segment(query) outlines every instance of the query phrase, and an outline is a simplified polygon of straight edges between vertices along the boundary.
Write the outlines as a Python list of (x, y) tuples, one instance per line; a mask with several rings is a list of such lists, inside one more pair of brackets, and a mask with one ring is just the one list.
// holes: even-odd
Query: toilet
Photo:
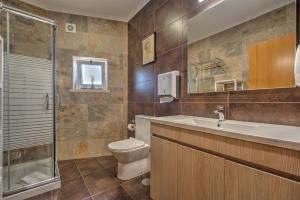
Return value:
[(150, 120), (153, 117), (147, 116), (137, 115), (135, 118), (135, 123), (136, 127), (135, 134), (135, 138), (131, 138), (123, 140), (110, 143), (108, 146), (109, 149), (118, 161), (118, 170), (117, 177), (121, 180), (128, 180), (144, 174), (150, 171)]

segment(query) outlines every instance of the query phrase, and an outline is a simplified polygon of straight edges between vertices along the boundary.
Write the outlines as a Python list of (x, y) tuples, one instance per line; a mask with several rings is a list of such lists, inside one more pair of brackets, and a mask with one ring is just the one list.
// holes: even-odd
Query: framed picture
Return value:
[(145, 65), (155, 61), (155, 33), (153, 33), (142, 41), (142, 46), (143, 56), (142, 54), (143, 61), (143, 65)]

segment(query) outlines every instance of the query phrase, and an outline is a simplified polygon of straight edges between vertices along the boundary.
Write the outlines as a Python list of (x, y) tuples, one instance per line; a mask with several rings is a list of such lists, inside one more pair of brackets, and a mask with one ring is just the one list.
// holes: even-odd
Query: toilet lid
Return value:
[(131, 149), (140, 147), (144, 145), (145, 143), (144, 141), (138, 140), (134, 138), (130, 138), (125, 140), (124, 140), (110, 143), (110, 144), (107, 146), (111, 149), (116, 151), (129, 150)]

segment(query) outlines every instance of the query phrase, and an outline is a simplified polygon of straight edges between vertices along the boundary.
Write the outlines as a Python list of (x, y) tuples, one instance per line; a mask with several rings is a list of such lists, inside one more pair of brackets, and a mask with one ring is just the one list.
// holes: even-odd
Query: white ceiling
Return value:
[(22, 1), (42, 8), (48, 10), (67, 13), (88, 16), (109, 19), (128, 22), (145, 4), (149, 2), (149, 0), (22, 0)]
[(220, 32), (255, 18), (276, 9), (295, 1), (296, 0), (224, 0), (224, 1), (205, 11), (197, 15), (188, 21), (188, 43), (190, 44), (196, 41), (203, 39)]

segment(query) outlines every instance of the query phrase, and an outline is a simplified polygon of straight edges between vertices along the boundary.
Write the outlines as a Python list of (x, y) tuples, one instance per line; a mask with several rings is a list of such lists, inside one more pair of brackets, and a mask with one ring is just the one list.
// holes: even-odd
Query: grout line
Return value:
[(120, 186), (120, 184), (117, 185), (109, 188), (108, 188), (100, 192), (93, 195), (91, 195), (92, 199), (95, 199), (92, 197), (94, 197), (101, 194), (114, 189)]
[(80, 174), (80, 178), (81, 177), (88, 192), (91, 198), (94, 200), (90, 191), (88, 187), (82, 174), (81, 174), (79, 169), (74, 159), (75, 165)]
[(120, 187), (129, 195), (132, 200), (135, 200), (134, 196), (121, 184), (120, 183)]

